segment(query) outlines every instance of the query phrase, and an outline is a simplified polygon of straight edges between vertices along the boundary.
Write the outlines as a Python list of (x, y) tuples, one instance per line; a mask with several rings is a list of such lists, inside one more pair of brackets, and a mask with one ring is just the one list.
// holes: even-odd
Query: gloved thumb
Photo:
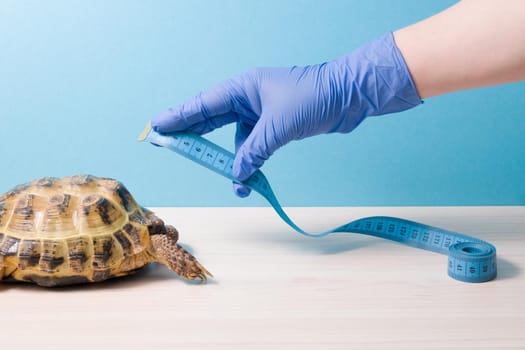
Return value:
[(271, 122), (262, 115), (244, 142), (238, 147), (233, 164), (233, 175), (238, 179), (242, 181), (246, 180), (258, 170), (280, 145), (279, 139), (272, 129)]
[[(235, 137), (235, 147), (236, 153), (242, 145), (250, 134), (253, 129), (253, 124), (238, 122), (236, 126), (237, 126)], [(233, 191), (238, 197), (243, 198), (247, 197), (251, 193), (251, 189), (247, 187), (242, 185), (235, 181), (233, 181)]]

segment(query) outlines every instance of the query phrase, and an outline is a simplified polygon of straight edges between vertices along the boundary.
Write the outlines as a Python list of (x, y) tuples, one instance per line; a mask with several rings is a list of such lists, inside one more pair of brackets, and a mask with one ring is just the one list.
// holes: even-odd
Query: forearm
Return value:
[(421, 98), (425, 98), (460, 90), (525, 80), (525, 1), (521, 0), (465, 0), (434, 16), (397, 31), (394, 34), (395, 41), (406, 62)]

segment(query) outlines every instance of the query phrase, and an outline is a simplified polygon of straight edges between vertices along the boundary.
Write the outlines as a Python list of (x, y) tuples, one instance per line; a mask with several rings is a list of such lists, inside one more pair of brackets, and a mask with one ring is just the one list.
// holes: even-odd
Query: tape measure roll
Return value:
[[(259, 169), (243, 184), (262, 195), (272, 206), (278, 214), (288, 225), (301, 234), (310, 237), (321, 237), (334, 233), (358, 233), (391, 240), (414, 247), (448, 255), (448, 275), (454, 279), (466, 282), (485, 282), (494, 279), (497, 273), (496, 250), (494, 246), (487, 242), (455, 232), (449, 231), (415, 222), (393, 217), (371, 217), (359, 219), (333, 229), (315, 234), (304, 231), (293, 222), (284, 211), (278, 201), (267, 179)], [(166, 134), (156, 133), (149, 123), (139, 137), (139, 141), (146, 141), (158, 146), (167, 148), (233, 181), (238, 181), (233, 175), (233, 169), (234, 154), (202, 137), (190, 132), (181, 132)]]

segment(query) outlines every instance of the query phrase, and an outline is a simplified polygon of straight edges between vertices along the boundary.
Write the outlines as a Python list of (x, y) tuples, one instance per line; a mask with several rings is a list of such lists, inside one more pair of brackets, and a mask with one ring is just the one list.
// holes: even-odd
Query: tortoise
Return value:
[(190, 280), (197, 279), (205, 282), (208, 276), (213, 276), (191, 254), (177, 244), (178, 232), (173, 226), (167, 225), (151, 211), (137, 204), (135, 200), (123, 184), (117, 180), (89, 175), (76, 175), (62, 178), (45, 177), (17, 186), (0, 197), (0, 280), (32, 282), (45, 287), (50, 287), (101, 281), (129, 274), (152, 262), (162, 263), (179, 275)]

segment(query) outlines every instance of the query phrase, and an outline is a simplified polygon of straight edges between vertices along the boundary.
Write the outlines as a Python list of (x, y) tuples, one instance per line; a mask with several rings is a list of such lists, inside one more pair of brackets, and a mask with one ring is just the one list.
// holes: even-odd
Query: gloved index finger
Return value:
[(208, 124), (207, 122), (212, 118), (232, 112), (234, 108), (234, 102), (232, 82), (226, 81), (209, 90), (202, 92), (175, 108), (171, 108), (161, 113), (152, 119), (152, 126), (156, 131), (163, 132), (169, 132), (186, 130), (196, 126), (197, 124), (202, 123)]

